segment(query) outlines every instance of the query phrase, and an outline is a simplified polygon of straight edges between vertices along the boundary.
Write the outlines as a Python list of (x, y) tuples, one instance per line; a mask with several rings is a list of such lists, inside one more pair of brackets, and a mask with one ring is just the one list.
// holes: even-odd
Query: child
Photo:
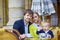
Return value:
[[(48, 37), (46, 38), (53, 38), (54, 36), (52, 31), (50, 29), (49, 31), (50, 25), (48, 22), (43, 22), (42, 25), (42, 30), (38, 31), (37, 32), (38, 35), (42, 33), (43, 33), (47, 34)], [(41, 35), (43, 36), (44, 34)]]

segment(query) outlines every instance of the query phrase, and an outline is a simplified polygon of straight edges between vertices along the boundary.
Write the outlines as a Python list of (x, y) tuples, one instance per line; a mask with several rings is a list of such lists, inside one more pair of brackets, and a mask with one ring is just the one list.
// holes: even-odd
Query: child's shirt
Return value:
[(38, 31), (37, 32), (38, 36), (40, 33), (46, 33), (52, 36), (51, 37), (52, 39), (54, 36), (52, 31), (50, 30), (46, 31), (42, 30)]

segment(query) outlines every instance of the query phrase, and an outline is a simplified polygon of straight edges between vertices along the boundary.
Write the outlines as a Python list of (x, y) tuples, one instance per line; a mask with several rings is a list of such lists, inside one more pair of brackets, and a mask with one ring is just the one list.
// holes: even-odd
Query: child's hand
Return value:
[(40, 30), (42, 30), (43, 29), (41, 25)]
[(48, 35), (48, 38), (51, 38), (51, 35)]
[(38, 31), (42, 30), (42, 29), (41, 25), (39, 28), (38, 26)]

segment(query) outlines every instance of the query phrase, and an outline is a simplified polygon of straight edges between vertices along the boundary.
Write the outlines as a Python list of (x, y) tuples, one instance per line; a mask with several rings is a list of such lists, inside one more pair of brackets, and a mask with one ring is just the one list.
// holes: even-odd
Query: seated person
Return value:
[(36, 12), (34, 12), (33, 15), (33, 23), (31, 24), (29, 28), (30, 32), (30, 34), (31, 34), (33, 38), (38, 38), (38, 34), (37, 36), (36, 31), (42, 29), (40, 23), (41, 25), (41, 20), (39, 14)]
[(13, 24), (13, 29), (15, 29), (19, 31), (20, 35), (20, 36), (19, 36), (14, 32), (20, 39), (21, 36), (21, 39), (25, 38), (26, 37), (30, 37), (27, 35), (30, 35), (29, 26), (33, 23), (30, 22), (32, 18), (33, 14), (33, 11), (29, 9), (27, 9), (24, 11), (24, 15), (22, 19), (15, 21), (14, 26)]
[[(50, 23), (49, 22), (44, 22), (42, 23), (42, 30), (39, 31), (37, 31), (37, 33), (38, 35), (41, 35), (39, 36), (40, 38), (43, 37), (43, 38), (53, 38), (54, 37), (53, 32), (49, 29), (50, 28)], [(42, 36), (40, 37), (40, 36)], [(45, 35), (45, 36), (44, 35)]]

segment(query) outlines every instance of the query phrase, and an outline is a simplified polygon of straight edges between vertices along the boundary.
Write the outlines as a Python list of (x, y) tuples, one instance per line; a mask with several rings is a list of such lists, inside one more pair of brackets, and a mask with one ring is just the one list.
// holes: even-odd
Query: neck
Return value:
[(36, 22), (36, 24), (41, 24), (38, 22)]
[(25, 24), (29, 24), (28, 23), (25, 19), (24, 22)]
[(49, 30), (45, 30), (43, 31), (47, 31)]

